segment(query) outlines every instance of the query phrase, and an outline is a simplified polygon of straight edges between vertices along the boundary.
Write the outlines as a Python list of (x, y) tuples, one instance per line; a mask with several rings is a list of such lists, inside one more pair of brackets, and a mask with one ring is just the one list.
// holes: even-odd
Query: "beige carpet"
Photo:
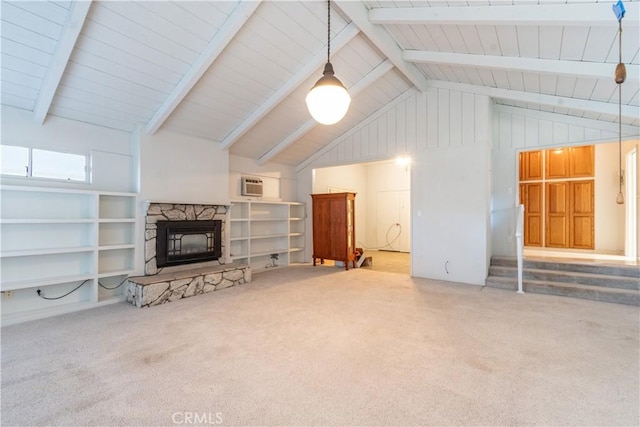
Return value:
[(360, 269), (346, 271), (332, 267), (308, 265), (260, 273), (252, 283), (147, 309), (138, 309), (124, 303), (2, 329), (2, 425), (173, 425), (177, 424), (268, 425), (640, 425), (639, 309), (635, 307), (532, 294), (518, 295), (512, 292), (410, 278), (405, 275)]

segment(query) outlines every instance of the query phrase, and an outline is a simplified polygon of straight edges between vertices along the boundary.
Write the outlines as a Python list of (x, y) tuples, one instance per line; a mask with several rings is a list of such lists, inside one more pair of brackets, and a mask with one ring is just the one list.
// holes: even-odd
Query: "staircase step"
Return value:
[[(523, 280), (529, 280), (552, 281), (566, 283), (574, 283), (584, 285), (609, 287), (632, 290), (640, 290), (640, 278), (626, 277), (607, 274), (602, 274), (578, 272), (528, 268), (523, 268)], [(489, 276), (493, 276), (517, 278), (517, 267), (496, 266), (492, 265), (489, 270)]]
[[(640, 279), (640, 267), (631, 265), (618, 265), (602, 263), (586, 263), (571, 261), (546, 261), (542, 260), (524, 259), (524, 268), (541, 269), (560, 271), (572, 271), (584, 273), (603, 274), (607, 275), (631, 277)], [(514, 257), (508, 257), (494, 256), (491, 260), (491, 266), (517, 267), (517, 259)]]
[[(539, 280), (523, 280), (523, 288), (525, 292), (562, 296), (629, 305), (640, 306), (640, 291), (634, 290), (602, 287), (596, 286), (571, 283), (562, 283)], [(515, 290), (517, 289), (517, 280), (507, 277), (490, 276), (486, 280), (485, 286), (496, 288)]]

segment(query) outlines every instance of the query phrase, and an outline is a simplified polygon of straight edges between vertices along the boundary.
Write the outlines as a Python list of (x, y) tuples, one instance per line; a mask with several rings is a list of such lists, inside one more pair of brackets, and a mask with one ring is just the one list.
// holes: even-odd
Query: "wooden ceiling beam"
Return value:
[(369, 19), (369, 12), (366, 6), (360, 1), (344, 0), (334, 0), (334, 2), (346, 16), (354, 22), (380, 52), (389, 59), (402, 75), (420, 91), (425, 91), (428, 87), (428, 80), (422, 72), (413, 64), (406, 62), (402, 57), (402, 51), (394, 39), (382, 25), (373, 24)]
[[(453, 53), (412, 50), (405, 50), (402, 55), (404, 60), (415, 63), (423, 63), (446, 64), (456, 66), (463, 66), (510, 71), (541, 73), (577, 77), (613, 79), (615, 64), (578, 61), (516, 57)], [(636, 64), (627, 64), (627, 82), (638, 83), (640, 76), (640, 66)]]
[(50, 108), (54, 97), (83, 26), (87, 15), (91, 6), (91, 1), (77, 1), (72, 2), (65, 26), (63, 28), (55, 51), (37, 98), (33, 113), (34, 121), (39, 124), (43, 124)]
[[(616, 21), (609, 2), (596, 3), (542, 4), (528, 5), (467, 6), (451, 7), (413, 7), (377, 8), (369, 10), (369, 21), (373, 24), (389, 25), (424, 24), (449, 25), (524, 25), (547, 26), (607, 26), (616, 27)], [(638, 25), (640, 13), (640, 3), (626, 2), (625, 7), (627, 11), (624, 20), (624, 24)]]
[[(318, 73), (318, 68), (322, 67), (326, 62), (326, 46), (320, 51), (299, 70), (283, 85), (275, 92), (258, 108), (254, 111), (221, 142), (221, 148), (228, 149), (256, 124), (305, 81), (313, 75)], [(335, 53), (348, 44), (348, 42), (358, 35), (360, 31), (355, 24), (351, 23), (345, 27), (342, 31), (333, 38), (332, 42), (333, 52)]]
[(241, 1), (223, 25), (215, 35), (209, 42), (198, 58), (178, 83), (146, 125), (146, 133), (152, 135), (157, 131), (195, 85), (249, 19), (262, 2), (260, 1)]
[[(475, 93), (476, 94), (489, 96), (495, 99), (502, 99), (541, 105), (552, 107), (568, 108), (573, 110), (618, 116), (618, 104), (598, 101), (587, 100), (529, 92), (466, 84), (435, 80), (431, 80), (430, 85), (436, 88)], [(622, 105), (622, 116), (625, 118), (635, 119), (640, 117), (640, 107), (631, 105)]]

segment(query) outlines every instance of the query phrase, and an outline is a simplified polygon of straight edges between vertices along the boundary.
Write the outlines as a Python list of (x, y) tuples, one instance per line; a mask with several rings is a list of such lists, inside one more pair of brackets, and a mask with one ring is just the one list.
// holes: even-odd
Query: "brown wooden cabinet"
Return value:
[(524, 152), (519, 154), (519, 178), (520, 202), (525, 205), (524, 228), (525, 246), (537, 246), (558, 248), (595, 249), (594, 173), (595, 169), (595, 151), (592, 145)]
[(355, 267), (356, 256), (355, 225), (355, 193), (340, 193), (312, 194), (313, 244), (313, 265), (315, 266), (318, 258), (322, 264), (325, 259), (344, 262), (347, 271), (351, 261)]

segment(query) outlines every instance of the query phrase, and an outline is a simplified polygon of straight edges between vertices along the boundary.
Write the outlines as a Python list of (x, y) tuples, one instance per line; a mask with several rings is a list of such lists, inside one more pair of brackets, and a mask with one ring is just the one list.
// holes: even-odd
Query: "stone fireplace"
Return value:
[(247, 265), (243, 265), (228, 263), (225, 242), (225, 226), (229, 207), (224, 205), (151, 203), (146, 208), (145, 233), (145, 276), (129, 277), (126, 289), (126, 300), (139, 307), (149, 307), (250, 282), (251, 278), (251, 268)]
[(228, 211), (228, 207), (223, 205), (182, 204), (155, 203), (151, 202), (148, 207), (145, 224), (145, 275), (154, 275), (162, 271), (166, 272), (196, 267), (193, 265), (184, 267), (184, 264), (203, 263), (222, 265), (226, 263), (225, 243), (225, 224)]

